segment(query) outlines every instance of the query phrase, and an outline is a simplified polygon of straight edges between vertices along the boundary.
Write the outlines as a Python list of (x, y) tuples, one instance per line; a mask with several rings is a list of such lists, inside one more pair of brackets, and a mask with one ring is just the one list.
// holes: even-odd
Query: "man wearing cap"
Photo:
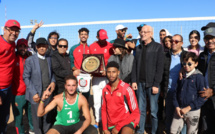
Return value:
[(162, 79), (164, 63), (163, 58), (164, 58), (163, 47), (158, 43), (154, 41), (153, 36), (153, 31), (152, 27), (148, 25), (144, 25), (141, 30), (141, 40), (142, 40), (141, 44), (136, 47), (136, 51), (135, 58), (133, 63), (132, 78), (131, 77), (132, 83), (132, 88), (137, 91), (137, 95), (139, 107), (141, 114), (140, 121), (139, 125), (140, 127), (137, 132), (142, 134), (144, 131), (146, 117), (146, 113), (147, 97), (148, 95), (149, 98), (151, 113), (152, 130), (151, 133), (154, 134), (156, 133), (158, 125), (157, 110), (158, 112), (158, 99), (160, 91), (159, 92), (159, 87)]
[[(45, 91), (49, 91), (50, 94), (54, 91), (55, 87), (55, 81), (54, 76), (51, 69), (51, 58), (47, 56), (45, 56), (48, 46), (48, 44), (45, 38), (39, 38), (36, 40), (36, 44), (37, 54), (34, 55), (27, 58), (24, 67), (23, 79), (24, 79), (26, 86), (26, 92), (25, 97), (31, 104), (32, 117), (34, 129), (35, 133), (38, 134), (47, 133), (47, 132), (51, 126), (51, 118), (53, 118), (50, 113), (46, 115), (42, 118), (37, 117), (37, 111), (39, 103), (41, 100), (42, 93)], [(46, 105), (51, 101), (52, 97), (52, 95), (51, 95), (50, 95), (48, 99), (42, 102)]]
[(215, 126), (214, 128), (215, 120), (215, 75), (215, 23), (210, 23), (200, 29), (203, 30), (204, 30), (204, 35), (205, 47), (208, 48), (203, 51), (199, 56), (199, 63), (197, 68), (202, 72), (204, 76), (208, 87), (205, 88), (205, 91), (200, 91), (201, 97), (205, 97), (208, 98), (208, 99), (202, 107), (201, 109), (200, 128), (200, 132), (206, 134), (211, 134), (215, 132)]
[(12, 95), (13, 93), (12, 102), (13, 113), (14, 117), (16, 130), (17, 134), (25, 134), (24, 127), (22, 119), (23, 121), (23, 109), (25, 109), (25, 110), (28, 115), (29, 126), (30, 128), (29, 133), (33, 133), (33, 128), (31, 110), (31, 106), (29, 102), (25, 100), (25, 96), (26, 86), (23, 79), (24, 66), (26, 58), (30, 56), (31, 56), (31, 54), (28, 50), (28, 43), (26, 39), (22, 38), (17, 41), (17, 44), (16, 49), (17, 49), (15, 61), (15, 66), (13, 79), (12, 84)]
[(0, 36), (0, 77), (1, 75), (0, 84), (0, 133), (5, 133), (6, 131), (7, 124), (9, 117), (10, 100), (11, 96), (11, 87), (13, 76), (14, 67), (15, 59), (15, 41), (18, 37), (20, 32), (20, 24), (18, 21), (14, 20), (9, 20), (5, 23), (4, 30), (4, 34)]
[[(106, 73), (104, 70), (102, 74), (100, 74), (94, 75), (93, 78), (92, 82), (93, 96), (95, 112), (95, 117), (96, 125), (99, 125), (99, 123), (101, 120), (101, 104), (102, 90), (105, 86), (107, 83)], [(103, 29), (99, 29), (97, 33), (97, 37), (98, 41), (90, 45), (90, 54), (103, 54), (104, 58), (105, 66), (107, 65), (109, 57), (113, 54), (113, 52), (112, 47), (113, 47), (111, 43), (107, 42), (106, 39), (108, 39), (107, 32)]]
[[(132, 35), (130, 34), (126, 35), (126, 32), (128, 28), (123, 25), (119, 24), (121, 25), (117, 25), (115, 28), (116, 33), (117, 35), (117, 39), (122, 39), (126, 41), (127, 42), (129, 42), (127, 45), (127, 47), (131, 48), (129, 49), (134, 49), (135, 47), (135, 45), (131, 44), (129, 41), (132, 39)], [(116, 39), (112, 40), (109, 42), (113, 44), (115, 40)]]

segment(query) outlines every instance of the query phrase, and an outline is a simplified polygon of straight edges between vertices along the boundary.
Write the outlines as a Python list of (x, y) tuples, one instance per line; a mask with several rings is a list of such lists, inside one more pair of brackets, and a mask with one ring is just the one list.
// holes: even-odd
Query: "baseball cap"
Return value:
[(17, 28), (22, 29), (20, 27), (20, 23), (18, 21), (14, 20), (9, 20), (5, 23), (5, 27), (19, 27)]
[(36, 45), (43, 44), (48, 45), (48, 44), (45, 38), (41, 37), (42, 38), (38, 38), (36, 41)]
[(127, 49), (125, 46), (125, 41), (122, 39), (115, 39), (114, 43), (113, 44), (114, 47), (120, 47), (126, 49)]
[(22, 38), (18, 40), (17, 43), (17, 47), (24, 44), (27, 48), (28, 46), (28, 41), (26, 39)]
[(207, 28), (204, 33), (204, 36), (214, 36), (215, 38), (215, 27), (209, 27), (211, 28)]
[(202, 31), (206, 30), (206, 29), (211, 27), (215, 27), (215, 23), (213, 22), (208, 23), (205, 27), (204, 25), (201, 29)]
[(117, 25), (115, 28), (115, 30), (128, 29), (128, 28), (122, 25)]
[(141, 31), (141, 28), (147, 24), (142, 24), (138, 26), (137, 29), (139, 31)]
[(106, 30), (102, 29), (100, 29), (97, 36), (98, 36), (100, 40), (108, 39), (107, 33)]

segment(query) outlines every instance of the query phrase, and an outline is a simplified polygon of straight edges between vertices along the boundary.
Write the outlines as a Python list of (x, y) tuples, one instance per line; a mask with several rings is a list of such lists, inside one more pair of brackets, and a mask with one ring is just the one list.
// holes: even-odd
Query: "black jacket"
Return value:
[(60, 92), (64, 91), (64, 86), (65, 82), (64, 78), (69, 75), (73, 74), (72, 71), (70, 64), (70, 59), (68, 54), (67, 54), (64, 56), (58, 53), (60, 52), (56, 51), (55, 51), (52, 56), (51, 58), (52, 60), (52, 69), (54, 73), (56, 82), (57, 89), (57, 93), (62, 93)]
[[(172, 51), (168, 51), (170, 52), (165, 52), (164, 61), (164, 69), (163, 76), (161, 84), (161, 91), (164, 93), (165, 97), (167, 92), (169, 81), (169, 74), (171, 62), (171, 55)], [(182, 63), (183, 61), (184, 56), (187, 52), (188, 51), (184, 51), (182, 47), (181, 58), (180, 56), (181, 67), (183, 67)]]
[[(199, 60), (197, 68), (203, 73), (203, 76), (205, 76), (206, 71), (208, 68), (208, 76), (209, 88), (213, 89), (213, 93), (215, 93), (215, 53), (212, 54), (209, 62), (207, 66), (208, 55), (208, 51), (206, 50), (199, 55)], [(211, 100), (212, 100), (214, 107), (215, 110), (215, 95), (214, 95), (210, 98), (208, 99)]]
[(146, 62), (146, 71), (145, 69), (146, 75), (146, 87), (153, 87), (151, 86), (159, 87), (161, 80), (162, 80), (163, 70), (164, 63), (163, 62), (164, 53), (162, 45), (156, 42), (152, 39), (152, 42), (148, 44), (147, 43), (146, 57), (146, 61), (142, 61), (142, 53), (144, 42), (140, 42), (142, 43), (136, 47), (136, 52), (133, 64), (131, 80), (133, 84), (134, 82), (139, 83), (140, 73), (141, 66), (141, 62)]

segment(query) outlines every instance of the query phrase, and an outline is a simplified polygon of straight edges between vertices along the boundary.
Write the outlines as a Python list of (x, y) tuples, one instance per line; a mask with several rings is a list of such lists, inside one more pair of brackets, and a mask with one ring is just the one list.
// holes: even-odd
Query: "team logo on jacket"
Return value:
[(79, 52), (81, 52), (80, 48), (78, 51)]
[(117, 92), (117, 96), (121, 97), (121, 92)]
[(16, 66), (19, 66), (19, 63), (17, 61)]
[(96, 51), (96, 49), (93, 50)]
[(89, 54), (89, 50), (87, 50), (88, 55)]
[(106, 90), (105, 94), (107, 95), (108, 93)]

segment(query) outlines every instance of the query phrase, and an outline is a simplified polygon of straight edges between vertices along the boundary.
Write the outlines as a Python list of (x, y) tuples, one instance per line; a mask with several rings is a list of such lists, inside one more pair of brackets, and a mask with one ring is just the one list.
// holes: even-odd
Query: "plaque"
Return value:
[(83, 59), (81, 69), (83, 72), (93, 74), (101, 74), (104, 70), (105, 72), (105, 64), (103, 54), (83, 54)]

